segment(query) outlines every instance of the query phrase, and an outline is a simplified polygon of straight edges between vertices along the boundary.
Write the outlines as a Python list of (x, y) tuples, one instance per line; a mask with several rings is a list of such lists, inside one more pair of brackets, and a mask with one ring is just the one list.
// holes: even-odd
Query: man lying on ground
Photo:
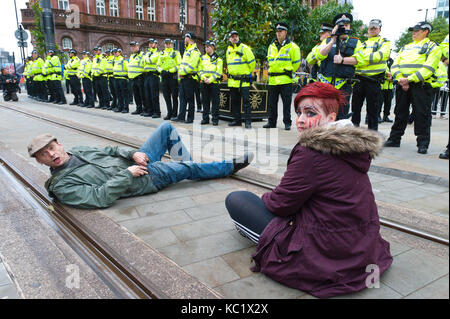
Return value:
[[(246, 153), (242, 157), (220, 162), (200, 163), (193, 162), (190, 154), (181, 140), (176, 130), (169, 122), (160, 125), (139, 150), (114, 146), (109, 146), (102, 149), (83, 146), (75, 147), (67, 152), (52, 134), (46, 134), (40, 135), (34, 138), (28, 147), (29, 156), (36, 158), (37, 162), (50, 167), (51, 176), (46, 182), (45, 186), (51, 196), (55, 197), (62, 203), (79, 208), (103, 208), (111, 206), (119, 198), (135, 196), (158, 192), (168, 185), (187, 179), (194, 180), (221, 178), (228, 176), (249, 165), (253, 158), (253, 153)], [(173, 162), (162, 162), (161, 159), (167, 150)]]

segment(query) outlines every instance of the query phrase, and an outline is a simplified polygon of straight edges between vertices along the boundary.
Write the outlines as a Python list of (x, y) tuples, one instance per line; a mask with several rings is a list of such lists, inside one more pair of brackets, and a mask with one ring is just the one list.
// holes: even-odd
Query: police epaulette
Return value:
[(349, 37), (351, 38), (359, 40), (359, 38), (357, 37)]

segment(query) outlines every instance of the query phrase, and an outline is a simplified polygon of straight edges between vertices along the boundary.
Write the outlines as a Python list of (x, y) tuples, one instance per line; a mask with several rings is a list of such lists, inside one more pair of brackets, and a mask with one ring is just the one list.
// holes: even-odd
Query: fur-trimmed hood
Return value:
[(318, 151), (324, 154), (329, 154), (343, 159), (353, 166), (362, 171), (368, 171), (371, 160), (381, 152), (383, 145), (383, 138), (381, 134), (375, 131), (351, 126), (346, 126), (342, 127), (335, 125), (331, 126), (323, 126), (305, 130), (300, 133), (298, 144), (304, 147)]

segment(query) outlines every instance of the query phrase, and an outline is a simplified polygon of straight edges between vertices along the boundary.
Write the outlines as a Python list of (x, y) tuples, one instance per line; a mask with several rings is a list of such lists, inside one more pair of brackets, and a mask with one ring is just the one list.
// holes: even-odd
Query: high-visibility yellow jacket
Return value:
[[(250, 47), (242, 43), (238, 43), (238, 45), (229, 45), (226, 52), (226, 59), (228, 71), (228, 74), (232, 76), (251, 76), (256, 64), (255, 58), (253, 53)], [(238, 88), (239, 86), (245, 87), (249, 87), (250, 83), (243, 80), (242, 85), (240, 80), (228, 78), (228, 87)]]
[(391, 71), (387, 64), (386, 63), (385, 69), (386, 67), (385, 73), (386, 71), (384, 78), (385, 79), (383, 83), (381, 85), (381, 89), (384, 90), (392, 90), (393, 88), (393, 83), (392, 79), (391, 81), (388, 80), (387, 73), (390, 73)]
[(113, 55), (109, 55), (111, 56), (106, 57), (106, 76), (108, 77), (112, 77), (113, 75), (113, 70), (114, 66), (115, 58)]
[(106, 59), (102, 54), (98, 54), (93, 58), (92, 65), (92, 75), (93, 77), (106, 76)]
[(440, 45), (441, 51), (443, 56), (448, 59), (449, 57), (449, 36), (447, 33), (447, 35)]
[(159, 56), (157, 64), (158, 71), (161, 73), (162, 71), (166, 71), (172, 73), (177, 73), (182, 60), (180, 52), (171, 48), (166, 48)]
[(144, 72), (158, 72), (157, 64), (158, 62), (159, 57), (161, 53), (159, 52), (158, 52), (157, 48), (152, 48), (154, 49), (149, 49), (149, 50), (144, 56)]
[(197, 74), (198, 74), (199, 68), (201, 61), (201, 54), (195, 43), (187, 46), (185, 51), (178, 71), (178, 76), (192, 76), (195, 80), (199, 80)]
[(433, 42), (428, 38), (426, 38), (421, 41), (414, 41), (407, 45), (400, 51), (391, 68), (394, 80), (399, 80), (404, 77), (407, 77), (409, 82), (417, 83), (420, 82), (432, 83), (433, 81), (432, 75), (436, 72), (440, 60), (442, 55), (441, 50), (437, 44)]
[(117, 79), (128, 79), (128, 62), (122, 57), (124, 56), (118, 56), (115, 61), (113, 70), (114, 78)]
[(80, 62), (80, 67), (79, 65), (77, 76), (81, 79), (86, 78), (92, 81), (92, 61), (88, 58), (90, 57), (85, 57), (87, 58), (83, 58)]
[(200, 65), (199, 75), (201, 81), (205, 81), (206, 78), (209, 78), (211, 82), (209, 83), (220, 83), (221, 81), (223, 69), (223, 60), (215, 52), (211, 57), (207, 54), (202, 56), (202, 61)]
[(25, 66), (23, 74), (26, 78), (27, 79), (29, 79), (31, 76), (31, 71), (33, 62), (31, 61), (27, 61), (25, 64)]
[(140, 51), (138, 51), (130, 56), (128, 66), (128, 77), (129, 79), (133, 79), (138, 76), (142, 74), (144, 71), (144, 62), (145, 64), (144, 57), (144, 53)]
[(56, 55), (52, 55), (54, 56), (48, 57), (47, 64), (46, 69), (47, 67), (46, 74), (48, 75), (47, 79), (53, 81), (60, 81), (62, 80), (61, 67), (61, 63), (59, 57)]
[[(278, 41), (274, 40), (268, 49), (267, 57), (269, 68), (269, 85), (276, 85), (293, 84), (293, 73), (297, 71), (301, 63), (301, 57), (300, 48), (293, 42), (289, 40), (285, 40), (281, 45), (278, 45)], [(292, 72), (292, 76), (284, 75), (279, 75), (279, 73), (287, 72)]]
[(372, 37), (362, 43), (362, 49), (363, 61), (357, 65), (356, 69), (356, 73), (365, 76), (373, 76), (385, 72), (387, 60), (389, 59), (391, 51), (391, 42), (388, 40), (379, 36), (375, 36), (377, 37)]
[[(329, 54), (325, 56), (319, 53), (323, 47), (327, 45), (331, 39), (330, 36), (322, 41), (315, 51), (316, 58), (320, 61), (320, 69), (317, 77), (320, 82), (327, 83), (331, 84), (333, 77), (327, 74), (322, 74), (322, 69), (332, 69), (337, 66), (340, 67), (340, 65), (332, 66), (333, 62), (327, 60), (328, 56), (334, 49), (331, 50)], [(346, 37), (348, 38), (341, 40), (341, 43), (349, 43), (349, 41), (355, 41), (356, 39), (356, 44), (352, 54), (348, 56), (355, 57), (357, 64), (353, 66), (355, 70), (358, 65), (363, 63), (364, 58), (362, 52), (362, 45), (359, 39), (350, 37)], [(347, 79), (337, 75), (335, 79), (335, 83), (334, 85), (337, 90), (344, 86), (347, 81)], [(352, 66), (347, 65), (348, 68)]]
[(430, 85), (434, 88), (439, 88), (443, 86), (448, 79), (447, 67), (446, 66), (443, 62), (440, 61), (436, 72), (433, 77), (433, 81)]
[(77, 74), (78, 68), (80, 64), (80, 59), (76, 56), (74, 56), (70, 58), (65, 67), (66, 71), (67, 69), (67, 74), (69, 77), (74, 76)]
[(31, 72), (32, 76), (34, 77), (33, 80), (36, 81), (41, 82), (39, 81), (44, 81), (44, 78), (42, 74), (42, 68), (44, 64), (44, 60), (40, 57), (39, 57), (33, 61)]

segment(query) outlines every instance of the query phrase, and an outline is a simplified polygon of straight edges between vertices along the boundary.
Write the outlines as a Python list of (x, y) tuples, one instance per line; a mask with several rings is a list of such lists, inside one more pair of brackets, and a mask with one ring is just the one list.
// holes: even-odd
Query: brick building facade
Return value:
[[(156, 38), (159, 42), (159, 48), (163, 49), (164, 45), (163, 40), (168, 37), (172, 39), (181, 40), (180, 23), (180, 0), (51, 0), (52, 10), (54, 15), (55, 29), (55, 40), (60, 49), (67, 51), (72, 48), (79, 52), (97, 46), (108, 48), (114, 47), (123, 49), (125, 54), (130, 54), (129, 41), (136, 40), (143, 46), (147, 46), (149, 38)], [(185, 32), (190, 31), (195, 33), (197, 42), (202, 45), (204, 37), (203, 18), (204, 0), (185, 0), (186, 17), (185, 22)], [(32, 10), (28, 7), (21, 10), (22, 18), (22, 23), (25, 29), (33, 28), (34, 22), (34, 15)], [(207, 14), (207, 37), (212, 36), (210, 25), (210, 18)], [(207, 12), (211, 12), (212, 0), (207, 0)]]

